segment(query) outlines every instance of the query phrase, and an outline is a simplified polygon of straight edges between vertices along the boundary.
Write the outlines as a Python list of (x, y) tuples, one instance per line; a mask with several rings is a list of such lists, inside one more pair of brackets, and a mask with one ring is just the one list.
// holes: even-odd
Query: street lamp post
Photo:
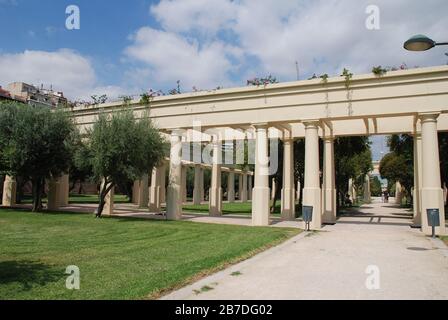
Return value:
[(448, 42), (437, 42), (431, 39), (424, 35), (415, 35), (408, 40), (404, 43), (404, 47), (406, 50), (413, 51), (425, 51), (431, 49), (436, 46), (447, 45), (448, 45)]

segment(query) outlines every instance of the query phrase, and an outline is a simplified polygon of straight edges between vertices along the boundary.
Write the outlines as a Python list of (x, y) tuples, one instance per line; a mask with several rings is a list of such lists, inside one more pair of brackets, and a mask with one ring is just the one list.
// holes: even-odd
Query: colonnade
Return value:
[[(426, 213), (426, 209), (439, 209), (440, 221), (445, 221), (444, 206), (446, 199), (446, 186), (442, 189), (440, 175), (437, 122), (440, 113), (422, 113), (416, 119), (414, 138), (414, 224), (421, 226), (423, 233), (431, 234)], [(334, 136), (323, 136), (323, 151), (322, 186), (320, 182), (319, 151), (319, 129), (322, 124), (319, 120), (304, 121), (305, 133), (305, 176), (303, 190), (303, 205), (313, 207), (313, 217), (310, 228), (317, 230), (321, 228), (323, 223), (334, 223), (336, 219), (336, 198), (334, 156)], [(255, 167), (253, 187), (251, 173), (238, 171), (240, 200), (244, 202), (252, 199), (252, 224), (256, 226), (267, 226), (270, 222), (270, 204), (268, 138), (269, 123), (252, 124), (255, 131)], [(182, 206), (186, 199), (186, 174), (184, 168), (190, 166), (194, 168), (193, 204), (201, 204), (204, 200), (204, 164), (189, 163), (182, 160), (182, 134), (180, 130), (172, 130), (170, 137), (169, 180), (167, 184), (166, 211), (168, 219), (180, 219), (182, 215)], [(151, 180), (147, 174), (134, 184), (134, 201), (141, 207), (147, 208), (152, 212), (161, 212), (161, 205), (165, 199), (165, 177), (166, 163), (151, 172)], [(222, 215), (223, 191), (221, 185), (221, 171), (229, 171), (227, 197), (229, 202), (235, 202), (235, 169), (222, 167), (220, 159), (220, 142), (216, 137), (213, 141), (213, 160), (211, 166), (211, 183), (209, 191), (209, 201), (210, 215), (217, 216)], [(281, 206), (282, 219), (290, 220), (295, 218), (295, 202), (300, 192), (294, 186), (294, 140), (289, 136), (284, 137), (283, 180)], [(58, 179), (54, 179), (49, 182), (49, 208), (54, 209), (68, 204), (68, 174)], [(13, 206), (15, 201), (16, 185), (15, 179), (7, 176), (4, 183), (3, 206)], [(113, 190), (111, 190), (104, 214), (113, 213)], [(364, 200), (370, 200), (370, 177), (366, 175)], [(445, 234), (445, 224), (436, 228), (436, 234)]]

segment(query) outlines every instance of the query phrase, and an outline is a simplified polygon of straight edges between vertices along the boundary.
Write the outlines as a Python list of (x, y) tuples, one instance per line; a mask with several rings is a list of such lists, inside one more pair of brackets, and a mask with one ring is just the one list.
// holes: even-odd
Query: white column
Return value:
[(395, 193), (395, 203), (401, 205), (402, 199), (403, 198), (402, 189), (401, 183), (398, 181), (396, 182)]
[(50, 178), (48, 181), (48, 185), (47, 204), (47, 210), (54, 211), (59, 209), (60, 205), (60, 191), (61, 193), (60, 182), (55, 178)]
[(301, 193), (301, 184), (299, 179), (297, 182), (296, 198), (297, 203), (301, 202), (300, 201)]
[(171, 134), (170, 167), (168, 188), (167, 189), (167, 209), (167, 218), (172, 220), (176, 220), (181, 219), (182, 215), (182, 192), (181, 183), (182, 175), (181, 152), (182, 150), (181, 135), (180, 131), (174, 130)]
[(252, 210), (252, 224), (255, 226), (265, 226), (269, 225), (269, 218), (270, 210), (269, 201), (270, 197), (269, 180), (269, 169), (268, 146), (268, 135), (267, 124), (263, 124), (259, 125), (255, 125), (256, 136), (255, 165), (254, 187), (253, 191)]
[(253, 184), (252, 179), (253, 181), (253, 179), (252, 175), (249, 175), (248, 178), (248, 200), (252, 200)]
[(218, 137), (214, 137), (213, 146), (213, 161), (212, 168), (211, 185), (209, 193), (209, 214), (212, 216), (222, 216), (222, 199), (221, 176), (221, 150), (220, 141), (218, 141)]
[(58, 179), (59, 185), (59, 206), (61, 207), (68, 206), (69, 204), (69, 195), (70, 191), (69, 180), (69, 174), (64, 174)]
[(139, 192), (140, 186), (140, 182), (139, 180), (135, 180), (133, 184), (132, 193), (132, 203), (134, 204), (138, 204)]
[(200, 171), (200, 201), (203, 202), (205, 201), (205, 193), (204, 176), (204, 168), (201, 168)]
[(200, 205), (201, 203), (201, 187), (200, 183), (201, 177), (201, 168), (199, 164), (196, 164), (194, 168), (194, 179), (193, 198), (193, 204), (196, 205)]
[(331, 224), (336, 222), (336, 196), (335, 175), (334, 152), (334, 137), (328, 137), (324, 139), (324, 149), (323, 172), (323, 188), (322, 192), (323, 222)]
[(138, 200), (137, 205), (141, 208), (146, 208), (148, 207), (149, 197), (149, 188), (148, 181), (149, 179), (148, 174), (144, 174), (139, 181), (139, 187)]
[(370, 176), (368, 173), (365, 177), (364, 188), (364, 202), (367, 203), (371, 203), (371, 195), (370, 180)]
[(348, 193), (350, 197), (350, 200), (353, 202), (351, 203), (355, 203), (356, 198), (355, 200), (354, 188), (353, 179), (351, 178), (349, 179), (348, 188)]
[(4, 182), (3, 189), (2, 202), (2, 206), (9, 207), (14, 206), (16, 203), (16, 190), (17, 186), (16, 179), (13, 177), (7, 175)]
[(246, 203), (248, 199), (247, 190), (248, 189), (247, 185), (247, 181), (248, 175), (247, 177), (247, 172), (243, 172), (242, 177), (242, 188), (241, 201), (244, 203)]
[(305, 180), (303, 192), (303, 206), (313, 206), (313, 214), (312, 221), (310, 224), (310, 228), (314, 230), (321, 229), (322, 225), (321, 210), (321, 194), (319, 174), (319, 146), (318, 125), (317, 121), (305, 122)]
[(446, 235), (444, 206), (443, 199), (443, 191), (441, 187), (441, 182), (439, 152), (437, 126), (437, 122), (438, 114), (425, 114), (420, 117), (421, 121), (422, 135), (422, 202), (422, 231), (426, 234), (431, 234), (431, 228), (428, 224), (427, 213), (427, 209), (439, 209), (439, 214), (441, 226), (436, 228), (436, 235)]
[(414, 226), (422, 227), (422, 223), (421, 193), (422, 187), (422, 142), (421, 133), (419, 132), (414, 135), (414, 183), (413, 196), (414, 216), (413, 220)]
[(188, 167), (186, 166), (182, 166), (181, 175), (181, 180), (182, 186), (181, 184), (182, 192), (182, 202), (185, 203), (187, 202), (187, 173)]
[(234, 203), (235, 201), (235, 174), (232, 168), (228, 175), (228, 179), (227, 188), (228, 199), (229, 203)]
[(161, 202), (162, 182), (162, 177), (165, 173), (165, 169), (164, 165), (161, 165), (161, 166), (153, 169), (151, 179), (151, 183), (149, 201), (149, 211), (154, 213), (158, 213), (161, 212), (161, 206), (162, 200)]
[(239, 173), (238, 176), (238, 198), (241, 202), (242, 201), (243, 185), (243, 177), (241, 173)]
[(443, 188), (444, 201), (445, 207), (447, 203), (448, 189), (446, 183), (444, 183)]
[(271, 204), (274, 201), (277, 188), (277, 186), (275, 178), (272, 178), (271, 183)]
[[(161, 188), (160, 195), (160, 202), (162, 203), (166, 203), (166, 192), (167, 194), (166, 185), (166, 173), (167, 163), (165, 162), (161, 165), (160, 170), (160, 184)], [(168, 164), (169, 166), (169, 163)]]
[(282, 219), (287, 220), (295, 220), (295, 198), (294, 175), (294, 139), (285, 139), (284, 142), (283, 172), (283, 187), (281, 193), (281, 213)]

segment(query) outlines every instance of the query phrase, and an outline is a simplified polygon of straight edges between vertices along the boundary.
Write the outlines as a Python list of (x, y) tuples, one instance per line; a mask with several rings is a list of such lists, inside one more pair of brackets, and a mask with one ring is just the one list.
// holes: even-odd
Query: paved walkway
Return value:
[[(376, 203), (365, 206), (358, 212), (342, 217), (335, 226), (326, 226), (322, 231), (315, 233), (304, 233), (276, 247), (262, 253), (252, 258), (163, 297), (163, 299), (215, 299), (219, 300), (236, 299), (417, 299), (448, 299), (448, 248), (439, 240), (433, 240), (424, 236), (420, 231), (410, 228), (412, 213), (391, 204)], [(376, 290), (367, 290), (366, 281), (369, 276), (365, 270), (371, 265), (379, 268), (379, 280), (380, 288)]]

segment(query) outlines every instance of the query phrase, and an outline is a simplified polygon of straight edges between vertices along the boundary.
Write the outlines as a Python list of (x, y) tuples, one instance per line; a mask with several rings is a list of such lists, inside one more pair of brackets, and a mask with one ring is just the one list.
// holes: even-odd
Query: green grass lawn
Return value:
[[(229, 264), (246, 258), (263, 249), (283, 241), (301, 231), (298, 230), (277, 228), (260, 228), (239, 226), (204, 224), (181, 221), (159, 221), (123, 218), (111, 218), (95, 219), (91, 215), (70, 213), (32, 213), (23, 211), (1, 209), (0, 214), (0, 299), (139, 299), (156, 297), (162, 292), (181, 286), (203, 275), (220, 269)], [(65, 286), (66, 277), (65, 270), (68, 265), (77, 265), (80, 269), (80, 290), (68, 290)]]
[[(237, 214), (238, 215), (251, 215), (252, 209), (252, 205), (250, 202), (244, 203), (239, 202), (231, 203), (224, 202), (222, 206), (223, 215)], [(183, 211), (189, 213), (187, 212), (196, 213), (201, 213), (208, 214), (209, 208), (208, 204), (203, 204), (199, 205), (183, 205)], [(273, 215), (280, 216), (281, 210), (281, 201), (277, 201)], [(300, 211), (298, 206), (296, 206), (296, 211), (300, 216)]]
[[(86, 203), (90, 204), (91, 203), (98, 203), (99, 199), (98, 195), (70, 194), (69, 197), (69, 203), (75, 204)], [(115, 194), (114, 197), (114, 202), (117, 203), (128, 203), (129, 201), (127, 196), (123, 195)], [(32, 203), (32, 199), (30, 195), (25, 195), (23, 198), (21, 203), (26, 204), (30, 204)], [(45, 196), (42, 200), (44, 204), (45, 203), (47, 202), (47, 198)]]

